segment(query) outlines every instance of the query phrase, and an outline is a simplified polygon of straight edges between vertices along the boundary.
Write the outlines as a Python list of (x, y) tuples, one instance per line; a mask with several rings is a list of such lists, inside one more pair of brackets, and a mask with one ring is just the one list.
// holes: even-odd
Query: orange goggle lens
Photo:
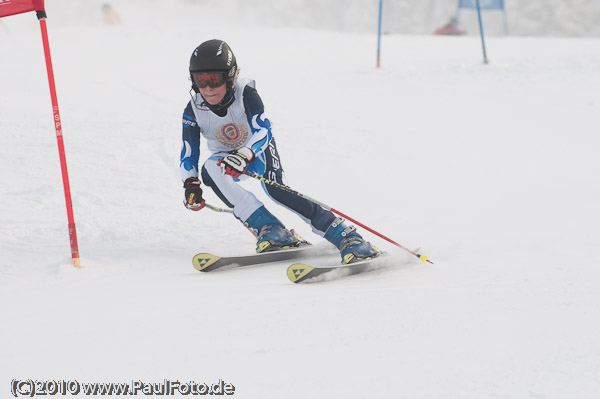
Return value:
[(200, 88), (207, 88), (205, 87), (215, 88), (223, 85), (226, 81), (225, 75), (222, 73), (194, 73), (193, 77), (195, 85)]

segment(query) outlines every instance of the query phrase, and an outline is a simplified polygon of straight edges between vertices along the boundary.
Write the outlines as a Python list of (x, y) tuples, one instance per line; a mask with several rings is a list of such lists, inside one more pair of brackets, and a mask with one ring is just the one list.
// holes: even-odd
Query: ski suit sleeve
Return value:
[(244, 88), (243, 97), (244, 106), (249, 125), (252, 132), (252, 137), (246, 146), (249, 147), (256, 156), (260, 155), (267, 147), (272, 138), (271, 127), (271, 122), (264, 116), (264, 105), (258, 93), (255, 88), (249, 85)]
[(183, 182), (190, 177), (198, 177), (198, 165), (200, 153), (200, 137), (201, 131), (195, 118), (191, 102), (189, 102), (183, 113), (182, 124), (182, 136), (183, 144), (180, 159), (180, 174)]

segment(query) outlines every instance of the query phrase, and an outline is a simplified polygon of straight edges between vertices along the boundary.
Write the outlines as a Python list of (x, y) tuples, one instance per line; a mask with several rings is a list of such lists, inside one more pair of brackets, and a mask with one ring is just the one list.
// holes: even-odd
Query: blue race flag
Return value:
[(380, 62), (381, 38), (382, 16), (382, 10), (383, 0), (379, 0), (379, 9), (378, 24), (377, 45), (377, 53), (376, 64), (376, 68), (380, 68)]
[[(504, 0), (480, 0), (480, 10), (504, 10)], [(467, 9), (477, 9), (477, 0), (459, 0), (458, 8)]]

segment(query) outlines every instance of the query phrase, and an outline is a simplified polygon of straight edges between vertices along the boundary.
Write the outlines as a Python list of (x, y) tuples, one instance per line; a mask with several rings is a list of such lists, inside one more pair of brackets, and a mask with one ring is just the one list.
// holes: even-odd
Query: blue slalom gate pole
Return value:
[(379, 6), (378, 27), (378, 31), (377, 50), (377, 54), (376, 67), (380, 69), (380, 59), (381, 41), (381, 37), (382, 17), (382, 6), (383, 0), (379, 0)]
[(480, 32), (482, 45), (483, 55), (485, 65), (486, 64), (488, 64), (488, 61), (486, 52), (484, 36), (482, 20), (481, 15), (481, 11), (480, 4), (479, 0), (476, 0), (476, 4), (478, 16)]

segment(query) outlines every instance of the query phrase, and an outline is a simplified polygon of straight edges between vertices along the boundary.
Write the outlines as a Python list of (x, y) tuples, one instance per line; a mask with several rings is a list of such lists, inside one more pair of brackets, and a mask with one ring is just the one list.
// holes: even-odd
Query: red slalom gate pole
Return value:
[(305, 199), (314, 203), (358, 225), (381, 238), (408, 252), (420, 259), (423, 263), (427, 262), (433, 264), (428, 258), (427, 256), (419, 254), (381, 234), (356, 220), (333, 208), (323, 203), (294, 190), (289, 187), (267, 179), (256, 174), (244, 171), (243, 174), (254, 178), (262, 182), (273, 186), (292, 194)]
[(46, 16), (45, 11), (38, 11), (37, 16), (39, 20), (42, 36), (46, 64), (52, 104), (54, 121), (60, 160), (67, 211), (68, 221), (68, 227), (73, 265), (80, 268), (80, 259), (74, 218), (72, 206), (71, 195), (68, 174), (59, 109), (56, 91), (53, 71), (48, 37), (46, 25)]

